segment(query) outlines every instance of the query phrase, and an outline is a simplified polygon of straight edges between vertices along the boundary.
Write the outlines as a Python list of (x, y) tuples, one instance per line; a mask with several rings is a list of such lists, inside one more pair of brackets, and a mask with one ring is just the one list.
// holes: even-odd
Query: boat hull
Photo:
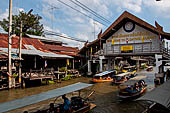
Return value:
[(112, 82), (114, 80), (112, 79), (92, 79), (92, 82), (96, 83), (105, 82)]
[(120, 99), (134, 99), (140, 97), (147, 89), (145, 86), (140, 92), (134, 93), (122, 93), (120, 92), (118, 96)]

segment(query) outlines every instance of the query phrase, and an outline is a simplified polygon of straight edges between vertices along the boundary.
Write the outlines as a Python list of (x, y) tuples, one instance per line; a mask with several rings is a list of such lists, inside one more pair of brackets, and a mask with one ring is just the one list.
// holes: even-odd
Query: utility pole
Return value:
[(21, 77), (22, 73), (21, 70), (22, 72), (21, 67), (21, 61), (22, 57), (21, 56), (22, 42), (22, 23), (23, 23), (21, 19), (20, 29), (20, 33), (19, 44), (19, 82), (21, 86)]
[(51, 18), (51, 22), (52, 28), (53, 30), (53, 26), (54, 16), (54, 10), (56, 9), (60, 9), (54, 6), (55, 5), (50, 5), (49, 11), (50, 10), (52, 10)]
[[(22, 57), (21, 57), (22, 43), (22, 34), (23, 24), (23, 20), (21, 18), (20, 28), (20, 32), (19, 45), (19, 61), (20, 59), (19, 64), (19, 83), (21, 83), (21, 74), (22, 76), (21, 63)], [(27, 14), (27, 15), (32, 14), (30, 13), (34, 10), (32, 8)], [(25, 19), (25, 18), (24, 17), (24, 19)]]
[(11, 48), (12, 40), (11, 42), (12, 35), (11, 37), (12, 25), (12, 0), (9, 0), (9, 24), (8, 37), (8, 69), (9, 77), (9, 81), (8, 84), (10, 89), (12, 86), (11, 79), (12, 71), (11, 67), (12, 69), (11, 64)]

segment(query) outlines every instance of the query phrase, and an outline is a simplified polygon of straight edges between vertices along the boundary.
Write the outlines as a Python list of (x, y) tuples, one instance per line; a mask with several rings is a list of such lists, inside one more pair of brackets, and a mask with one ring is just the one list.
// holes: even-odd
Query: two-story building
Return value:
[(113, 69), (117, 66), (119, 67), (124, 64), (135, 65), (139, 68), (141, 62), (148, 62), (154, 58), (158, 58), (157, 55), (162, 55), (166, 57), (164, 58), (169, 58), (169, 56), (165, 48), (164, 47), (164, 39), (170, 39), (170, 33), (167, 33), (163, 31), (163, 27), (161, 26), (156, 22), (155, 23), (155, 27), (126, 11), (123, 14), (107, 28), (103, 33), (99, 33), (98, 38), (98, 39), (90, 43), (85, 46), (80, 50), (80, 54), (82, 54), (86, 56), (89, 56), (87, 61), (89, 74)]

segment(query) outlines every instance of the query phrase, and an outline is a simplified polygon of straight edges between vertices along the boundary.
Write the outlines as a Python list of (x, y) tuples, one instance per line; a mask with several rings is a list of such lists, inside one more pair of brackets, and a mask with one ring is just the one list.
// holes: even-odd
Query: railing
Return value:
[(23, 76), (26, 78), (39, 77), (50, 77), (54, 76), (54, 69), (52, 68), (48, 68), (50, 69), (38, 70), (33, 70), (25, 71), (25, 73), (23, 73)]
[(166, 48), (162, 47), (161, 50), (163, 57), (167, 59), (170, 59), (170, 50), (169, 50)]
[[(162, 45), (153, 47), (152, 43), (150, 42), (146, 42), (148, 43), (129, 44), (124, 44), (106, 45), (104, 48), (104, 55), (120, 54), (140, 54), (147, 53), (145, 54), (149, 53), (153, 54), (156, 53), (154, 54), (159, 53), (161, 53), (161, 49)], [(123, 46), (132, 46), (132, 50), (130, 51), (122, 51), (121, 48)]]

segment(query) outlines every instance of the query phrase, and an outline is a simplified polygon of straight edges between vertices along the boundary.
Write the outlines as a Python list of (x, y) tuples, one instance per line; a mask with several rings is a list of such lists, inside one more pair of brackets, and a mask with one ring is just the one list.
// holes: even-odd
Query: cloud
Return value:
[(145, 4), (147, 8), (148, 6), (148, 9), (155, 13), (157, 16), (165, 17), (166, 18), (170, 18), (170, 12), (169, 14), (170, 8), (170, 0), (164, 0), (160, 1), (152, 0), (143, 0), (144, 6)]
[[(94, 22), (95, 24), (95, 33), (96, 37), (97, 35), (104, 26), (98, 22), (95, 21), (95, 22), (91, 19), (68, 7), (59, 2), (55, 0), (43, 0), (44, 5), (42, 6), (44, 7), (42, 12), (44, 16), (50, 20), (51, 18), (50, 10), (47, 9), (48, 5), (51, 6), (51, 4), (56, 7), (60, 9), (56, 10), (57, 16), (55, 16), (53, 21), (56, 23), (63, 24), (63, 26), (62, 27), (67, 27), (67, 29), (70, 28), (71, 35), (70, 32), (68, 35), (79, 39), (93, 41), (94, 39)], [(97, 12), (106, 17), (111, 16), (108, 14), (111, 14), (106, 4), (103, 4), (106, 2), (103, 0), (83, 0), (80, 2)], [(81, 8), (70, 2), (70, 0), (60, 0), (63, 2), (75, 8), (84, 13), (93, 17), (90, 13), (85, 11)], [(72, 41), (68, 39), (64, 39), (59, 37), (58, 38), (64, 42), (68, 42), (70, 44), (68, 45), (77, 46), (81, 46), (82, 44), (81, 42), (81, 44), (75, 41)], [(43, 22), (48, 23), (50, 22), (45, 21)], [(60, 34), (61, 33), (63, 32), (60, 30)], [(62, 29), (61, 27), (58, 29)], [(49, 26), (49, 24), (48, 25), (45, 26)], [(66, 28), (64, 28), (65, 31)], [(74, 32), (73, 34), (71, 33)], [(51, 27), (47, 27), (49, 28)], [(65, 33), (64, 35), (66, 35)]]
[(7, 19), (9, 14), (9, 10), (7, 9), (4, 11), (6, 12), (0, 13), (0, 20)]

